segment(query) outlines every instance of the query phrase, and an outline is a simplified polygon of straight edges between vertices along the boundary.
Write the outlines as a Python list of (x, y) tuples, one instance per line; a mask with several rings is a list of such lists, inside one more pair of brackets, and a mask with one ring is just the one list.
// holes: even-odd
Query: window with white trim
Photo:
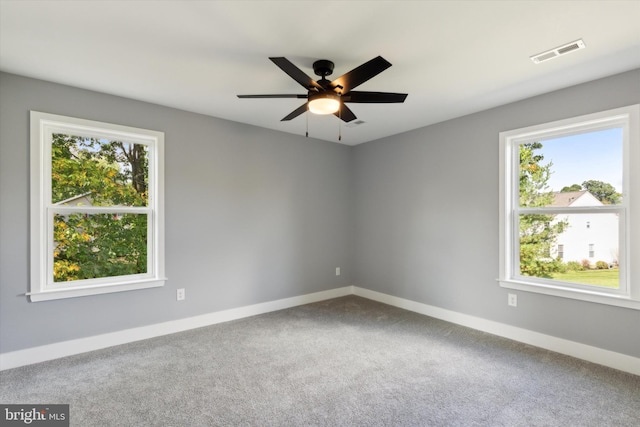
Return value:
[(164, 282), (163, 157), (164, 134), (160, 132), (31, 111), (31, 240), (30, 244), (31, 272), (30, 290), (27, 294), (33, 302), (163, 286)]
[(640, 252), (640, 138), (640, 105), (635, 105), (500, 133), (500, 263), (499, 282), (503, 287), (631, 308), (640, 309), (640, 264), (637, 257)]

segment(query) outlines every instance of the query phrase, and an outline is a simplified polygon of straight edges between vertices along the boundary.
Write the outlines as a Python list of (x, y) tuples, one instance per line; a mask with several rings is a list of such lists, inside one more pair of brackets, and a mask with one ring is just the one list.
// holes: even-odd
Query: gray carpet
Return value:
[(582, 361), (354, 296), (348, 296), (208, 327), (0, 372), (0, 403), (69, 403), (72, 426), (509, 426), (640, 426), (640, 377)]

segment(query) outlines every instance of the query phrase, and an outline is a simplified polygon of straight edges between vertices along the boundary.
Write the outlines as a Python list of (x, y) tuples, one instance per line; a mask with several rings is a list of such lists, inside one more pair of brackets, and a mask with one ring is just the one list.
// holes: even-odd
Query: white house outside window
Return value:
[(632, 308), (640, 309), (640, 264), (637, 260), (640, 253), (640, 159), (639, 115), (640, 106), (634, 105), (613, 110), (500, 133), (500, 284), (504, 287)]
[(29, 295), (32, 302), (162, 286), (164, 282), (163, 211), (163, 133), (158, 132), (31, 111), (31, 282)]

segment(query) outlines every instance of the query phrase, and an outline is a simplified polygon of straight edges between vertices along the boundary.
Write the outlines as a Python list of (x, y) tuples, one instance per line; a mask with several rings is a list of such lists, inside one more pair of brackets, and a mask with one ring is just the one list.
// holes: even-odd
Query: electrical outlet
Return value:
[(341, 267), (336, 267), (335, 271), (336, 275), (336, 276), (340, 276), (341, 273), (340, 268)]
[(183, 288), (179, 288), (181, 289), (177, 289), (177, 295), (176, 293), (177, 299), (179, 301), (185, 300), (185, 289)]
[(517, 307), (517, 294), (513, 294), (509, 293), (508, 296), (508, 305), (510, 306)]

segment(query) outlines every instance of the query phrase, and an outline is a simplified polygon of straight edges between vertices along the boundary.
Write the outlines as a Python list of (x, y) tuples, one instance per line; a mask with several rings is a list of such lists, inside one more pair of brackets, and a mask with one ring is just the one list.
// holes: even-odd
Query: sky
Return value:
[(614, 128), (598, 131), (593, 131), (577, 135), (545, 140), (541, 140), (543, 148), (536, 152), (545, 156), (541, 164), (554, 163), (551, 168), (553, 172), (548, 183), (551, 190), (559, 191), (565, 186), (569, 186), (589, 180), (597, 180), (613, 185), (618, 192), (622, 192), (623, 175), (622, 152), (623, 147), (622, 140), (622, 128)]

